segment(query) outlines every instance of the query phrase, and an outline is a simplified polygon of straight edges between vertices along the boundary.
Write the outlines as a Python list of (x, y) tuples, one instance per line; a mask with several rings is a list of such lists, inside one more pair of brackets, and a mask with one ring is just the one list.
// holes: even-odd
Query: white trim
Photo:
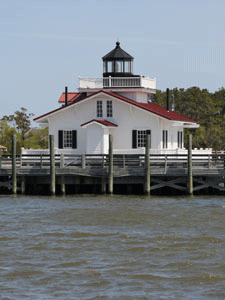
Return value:
[(113, 128), (117, 128), (119, 126), (107, 126), (103, 124), (96, 121), (90, 121), (92, 122), (88, 122), (87, 124), (83, 125), (81, 125), (81, 127), (86, 128), (90, 125), (95, 124), (101, 126), (103, 128), (111, 128), (109, 129)]

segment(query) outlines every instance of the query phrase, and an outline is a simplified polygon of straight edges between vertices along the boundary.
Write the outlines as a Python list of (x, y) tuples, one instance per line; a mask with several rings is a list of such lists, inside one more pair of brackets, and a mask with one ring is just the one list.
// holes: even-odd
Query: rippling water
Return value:
[(225, 299), (225, 197), (199, 197), (187, 198), (127, 196), (108, 196), (78, 195), (71, 197), (10, 197), (0, 196), (0, 299), (105, 299)]

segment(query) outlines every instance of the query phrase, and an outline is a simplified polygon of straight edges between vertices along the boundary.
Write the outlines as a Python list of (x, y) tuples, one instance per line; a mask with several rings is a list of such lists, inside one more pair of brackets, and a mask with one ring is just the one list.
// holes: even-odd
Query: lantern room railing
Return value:
[(92, 89), (111, 88), (139, 88), (156, 89), (156, 79), (152, 79), (145, 77), (141, 76), (139, 77), (113, 77), (93, 78), (83, 78), (79, 77), (79, 89)]

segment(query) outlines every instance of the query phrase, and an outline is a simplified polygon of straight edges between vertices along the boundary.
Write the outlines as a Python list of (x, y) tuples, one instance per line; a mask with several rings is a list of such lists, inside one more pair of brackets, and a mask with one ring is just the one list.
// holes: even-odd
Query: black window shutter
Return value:
[(168, 130), (166, 130), (166, 150), (168, 147)]
[(137, 148), (137, 130), (132, 130), (132, 148)]
[(59, 149), (63, 149), (63, 132), (64, 131), (60, 130), (58, 132), (58, 147)]
[(146, 130), (146, 136), (149, 135), (150, 135), (150, 149), (151, 147), (151, 130)]
[(78, 131), (74, 130), (72, 132), (72, 148), (75, 149), (77, 148), (77, 132)]

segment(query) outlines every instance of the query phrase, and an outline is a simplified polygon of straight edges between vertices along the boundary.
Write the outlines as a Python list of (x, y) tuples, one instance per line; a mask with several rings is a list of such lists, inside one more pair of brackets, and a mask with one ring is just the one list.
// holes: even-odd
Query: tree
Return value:
[(22, 111), (16, 111), (14, 117), (16, 123), (16, 127), (19, 132), (21, 133), (22, 141), (22, 147), (24, 147), (25, 134), (30, 128), (30, 118), (35, 115), (31, 113), (27, 114), (27, 109), (22, 107), (21, 110)]
[(46, 127), (47, 128), (37, 129), (32, 129), (27, 132), (25, 136), (26, 136), (25, 143), (24, 147), (27, 148), (39, 149), (38, 148), (44, 149), (48, 148), (48, 128)]
[(13, 124), (13, 127), (15, 127), (17, 131), (17, 132), (21, 134), (21, 144), (23, 148), (25, 144), (25, 135), (30, 129), (30, 123), (31, 125), (30, 118), (34, 116), (34, 114), (32, 113), (27, 114), (27, 109), (23, 107), (22, 107), (20, 111), (16, 111), (14, 114), (14, 115), (5, 116), (1, 119), (7, 122), (9, 124)]
[(16, 131), (15, 128), (10, 127), (7, 123), (6, 121), (0, 120), (0, 144), (6, 147), (7, 149), (7, 153), (11, 153), (12, 143), (11, 139), (13, 134), (17, 132)]
[[(180, 89), (176, 88), (169, 91), (170, 99), (170, 104), (175, 103), (175, 111), (193, 120), (197, 121), (198, 124), (200, 124), (200, 128), (197, 129), (185, 130), (186, 134), (193, 134), (193, 147), (200, 148), (212, 148), (215, 150), (221, 150), (225, 149), (225, 89), (223, 88), (213, 94), (206, 89), (202, 89), (202, 90), (198, 87), (192, 87), (187, 89)], [(155, 95), (150, 96), (152, 101), (162, 106), (166, 107), (166, 90), (165, 92), (158, 90)], [(185, 141), (185, 145), (187, 145), (186, 140)]]

